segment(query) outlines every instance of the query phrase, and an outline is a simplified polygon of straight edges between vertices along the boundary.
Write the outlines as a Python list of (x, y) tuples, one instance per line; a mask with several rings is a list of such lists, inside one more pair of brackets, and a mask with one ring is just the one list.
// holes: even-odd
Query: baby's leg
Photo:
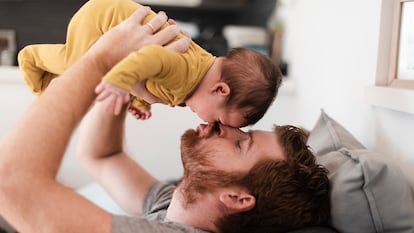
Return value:
[[(68, 27), (66, 40), (66, 44), (40, 44), (27, 46), (19, 52), (18, 59), (19, 65), (24, 79), (30, 90), (37, 94), (39, 94), (44, 91), (52, 79), (61, 74), (78, 59), (106, 32), (113, 27), (117, 25), (130, 16), (140, 5), (130, 0), (90, 0), (79, 9), (72, 18)], [(116, 49), (116, 44), (113, 48)]]
[(40, 45), (31, 45), (27, 46), (20, 51), (18, 55), (19, 68), (20, 68), (24, 80), (29, 89), (36, 94), (43, 92), (52, 80), (64, 71), (63, 62), (64, 53), (65, 49), (65, 45), (61, 44), (44, 44)]
[[(81, 56), (106, 32), (126, 19), (136, 10), (140, 7), (140, 5), (130, 0), (90, 0), (79, 9), (72, 18), (68, 26), (66, 41), (66, 51), (64, 59), (66, 68), (71, 65)], [(117, 45), (114, 45), (115, 50)]]

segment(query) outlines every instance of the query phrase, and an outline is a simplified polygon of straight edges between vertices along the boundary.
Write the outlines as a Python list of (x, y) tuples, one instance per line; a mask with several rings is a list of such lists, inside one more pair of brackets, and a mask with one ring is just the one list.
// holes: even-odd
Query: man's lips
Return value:
[(205, 124), (200, 124), (197, 131), (198, 131), (199, 136), (204, 136), (209, 135), (213, 133), (220, 134), (221, 132), (221, 128), (219, 124), (217, 123), (203, 123)]
[(204, 133), (207, 129), (209, 125), (207, 124), (200, 124), (199, 127), (200, 132), (203, 132)]

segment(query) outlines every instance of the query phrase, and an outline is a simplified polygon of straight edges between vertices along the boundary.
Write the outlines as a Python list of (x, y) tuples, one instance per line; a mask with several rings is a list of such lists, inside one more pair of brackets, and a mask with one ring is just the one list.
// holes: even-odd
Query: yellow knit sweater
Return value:
[[(25, 82), (32, 92), (39, 94), (43, 92), (49, 84), (51, 80), (61, 74), (79, 58), (106, 32), (126, 19), (142, 5), (131, 0), (90, 0), (78, 10), (69, 23), (66, 40), (66, 44), (39, 44), (27, 46), (20, 51), (18, 57), (19, 65), (23, 75)], [(157, 45), (147, 46), (129, 55), (116, 65), (104, 78), (112, 84), (129, 91), (134, 83), (141, 80), (146, 80), (147, 90), (165, 102), (174, 105), (182, 104), (187, 96), (196, 86), (214, 62), (215, 57), (193, 42), (191, 42), (189, 50), (184, 53), (177, 53)], [(149, 109), (149, 104), (136, 96), (132, 103), (134, 107), (141, 109)], [(156, 14), (153, 12), (143, 20), (143, 24), (147, 23)], [(114, 45), (114, 49), (120, 45)]]

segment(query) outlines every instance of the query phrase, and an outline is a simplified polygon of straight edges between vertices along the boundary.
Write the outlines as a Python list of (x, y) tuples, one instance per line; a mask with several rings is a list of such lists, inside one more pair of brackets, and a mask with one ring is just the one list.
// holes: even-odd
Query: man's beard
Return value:
[(202, 144), (210, 137), (214, 134), (212, 130), (204, 136), (199, 136), (199, 132), (193, 129), (189, 129), (182, 135), (181, 140), (181, 157), (185, 172), (187, 170), (192, 171), (196, 167), (210, 167), (210, 163), (208, 158), (213, 152), (212, 148), (209, 148)]
[(217, 154), (218, 150), (207, 143), (205, 143), (208, 138), (215, 133), (209, 133), (205, 136), (199, 136), (198, 132), (194, 130), (188, 130), (182, 135), (181, 142), (181, 155), (184, 171), (183, 177), (178, 187), (178, 191), (180, 191), (184, 200), (184, 206), (194, 203), (199, 196), (207, 192), (211, 192), (214, 188), (227, 186), (233, 184), (239, 179), (241, 174), (235, 174), (217, 170), (212, 164), (210, 159)]
[(195, 202), (200, 194), (206, 192), (208, 187), (205, 184), (208, 179), (206, 175), (208, 168), (211, 167), (210, 163), (208, 159), (206, 148), (202, 147), (202, 142), (203, 138), (199, 136), (198, 131), (190, 129), (185, 132), (182, 136), (181, 141), (181, 156), (183, 167), (184, 173), (181, 181), (177, 188), (181, 194), (184, 200), (183, 203), (185, 207)]

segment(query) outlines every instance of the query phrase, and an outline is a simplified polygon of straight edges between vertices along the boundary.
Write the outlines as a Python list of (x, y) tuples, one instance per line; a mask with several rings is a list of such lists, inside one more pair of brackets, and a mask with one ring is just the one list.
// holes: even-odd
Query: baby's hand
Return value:
[(96, 94), (98, 95), (96, 99), (96, 100), (100, 102), (106, 100), (108, 101), (106, 106), (105, 109), (107, 111), (113, 111), (114, 115), (119, 115), (121, 111), (123, 105), (128, 102), (130, 97), (129, 92), (114, 85), (108, 82), (109, 81), (102, 80), (95, 89)]
[(146, 120), (150, 118), (151, 116), (151, 111), (149, 110), (141, 110), (136, 108), (132, 106), (129, 106), (128, 108), (128, 112), (129, 112), (138, 120)]

